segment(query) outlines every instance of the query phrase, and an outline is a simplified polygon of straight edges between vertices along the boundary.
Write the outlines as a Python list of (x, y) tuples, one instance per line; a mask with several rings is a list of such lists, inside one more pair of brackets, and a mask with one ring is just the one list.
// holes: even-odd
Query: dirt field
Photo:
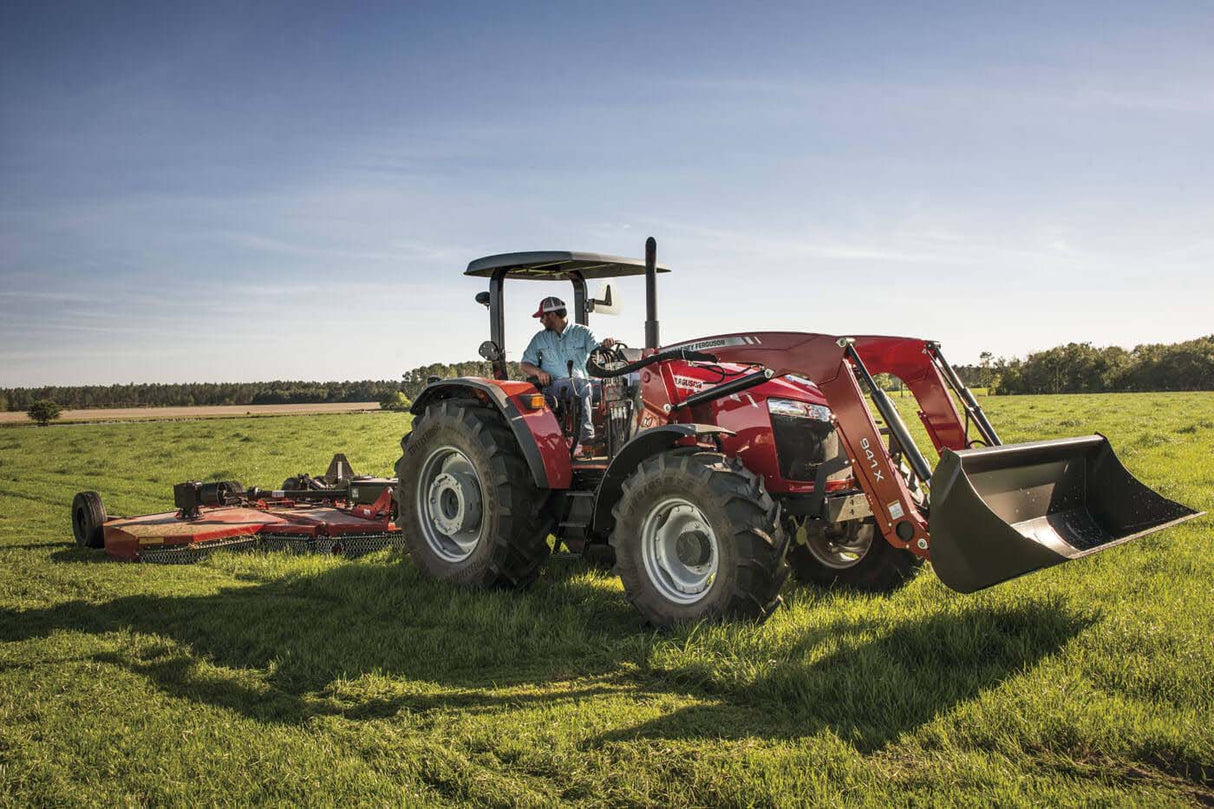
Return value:
[[(341, 413), (380, 410), (378, 402), (360, 402), (356, 403), (330, 403), (308, 404), (210, 406), (190, 407), (161, 407), (65, 410), (58, 421), (150, 421), (234, 417), (250, 415), (294, 415), (320, 413)], [(25, 412), (0, 412), (0, 423), (30, 422)]]

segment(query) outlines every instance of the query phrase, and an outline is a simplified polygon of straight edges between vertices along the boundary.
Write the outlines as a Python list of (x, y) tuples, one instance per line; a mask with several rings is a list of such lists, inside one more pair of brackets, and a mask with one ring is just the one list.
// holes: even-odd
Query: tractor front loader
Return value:
[[(816, 381), (833, 412), (840, 441), (884, 541), (932, 561), (935, 572), (948, 587), (966, 594), (1050, 565), (1089, 555), (1201, 515), (1152, 491), (1127, 472), (1103, 435), (1004, 445), (977, 401), (942, 356), (938, 343), (920, 339), (876, 336), (854, 337), (768, 332), (716, 336), (695, 341), (687, 347), (698, 349), (711, 345), (719, 359), (764, 367), (778, 375), (799, 374)], [(919, 416), (941, 460), (934, 472), (915, 443), (890, 398), (872, 379), (876, 374), (890, 374), (902, 380), (920, 405)], [(886, 429), (879, 429), (863, 393), (865, 388)], [(979, 436), (970, 439), (970, 424)]]
[[(661, 347), (656, 305), (657, 247), (649, 240), (644, 263), (628, 258), (555, 251), (505, 254), (472, 261), (465, 274), (489, 279), (489, 290), (476, 296), (490, 313), (490, 339), (480, 347), (495, 376), (440, 380), (426, 387), (413, 403), (414, 423), (397, 466), (398, 527), (415, 563), (429, 576), (475, 586), (523, 586), (534, 580), (550, 550), (549, 537), (594, 561), (613, 561), (630, 601), (653, 624), (718, 617), (766, 618), (789, 572), (805, 581), (882, 592), (901, 585), (928, 558), (946, 586), (968, 593), (1038, 569), (1097, 552), (1200, 515), (1147, 489), (1125, 470), (1102, 435), (1005, 446), (977, 402), (931, 340), (771, 331), (724, 334)], [(646, 278), (647, 309), (645, 349), (597, 349), (586, 364), (596, 434), (604, 438), (591, 458), (576, 452), (578, 400), (557, 400), (531, 380), (509, 380), (504, 346), (504, 283), (508, 278), (573, 283), (572, 319), (584, 325), (600, 301), (586, 294), (585, 281), (643, 274)], [(923, 426), (941, 459), (934, 470), (873, 376), (896, 375), (916, 397)]]

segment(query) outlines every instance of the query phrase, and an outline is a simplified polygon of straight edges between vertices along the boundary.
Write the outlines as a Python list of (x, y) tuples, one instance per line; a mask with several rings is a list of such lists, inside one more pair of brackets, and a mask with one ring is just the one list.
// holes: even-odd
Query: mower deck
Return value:
[(195, 558), (200, 552), (223, 548), (253, 547), (267, 540), (279, 545), (298, 541), (301, 547), (328, 546), (332, 552), (341, 552), (347, 547), (368, 545), (361, 541), (373, 536), (384, 538), (383, 547), (394, 544), (399, 532), (386, 516), (364, 517), (334, 507), (303, 504), (277, 503), (263, 507), (237, 506), (200, 507), (197, 518), (183, 519), (177, 511), (108, 521), (103, 527), (105, 551), (112, 557), (126, 561), (162, 561), (169, 552)]
[(345, 456), (338, 453), (323, 476), (300, 475), (286, 479), (281, 490), (246, 489), (237, 481), (200, 482), (190, 481), (173, 485), (176, 510), (140, 516), (109, 518), (97, 492), (79, 492), (72, 503), (72, 526), (77, 543), (83, 547), (103, 548), (110, 557), (126, 561), (176, 563), (196, 561), (214, 550), (255, 547), (355, 556), (388, 547), (403, 547), (401, 533), (395, 524), (395, 479), (354, 475)]

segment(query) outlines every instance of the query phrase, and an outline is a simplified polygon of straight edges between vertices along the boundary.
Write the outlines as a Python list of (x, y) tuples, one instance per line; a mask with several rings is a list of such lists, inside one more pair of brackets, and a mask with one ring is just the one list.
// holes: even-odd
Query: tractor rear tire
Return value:
[(887, 593), (896, 590), (912, 579), (922, 566), (922, 559), (907, 550), (894, 547), (883, 538), (871, 518), (863, 521), (855, 521), (829, 526), (808, 536), (806, 544), (795, 543), (789, 555), (794, 577), (798, 581), (826, 588), (837, 587), (868, 593)]
[(427, 408), (415, 421), (412, 431), (402, 439), (403, 454), (396, 466), (397, 479), (398, 523), (412, 561), (428, 577), (465, 585), (523, 587), (534, 581), (550, 551), (547, 540), (551, 525), (545, 506), (546, 493), (536, 487), (514, 436), (497, 411), (467, 400), (443, 400)]
[(74, 497), (71, 510), (73, 532), (77, 545), (83, 548), (104, 548), (104, 534), (102, 526), (107, 521), (108, 517), (98, 493), (91, 491), (77, 493)]
[(682, 621), (733, 619), (765, 620), (779, 604), (779, 591), (790, 571), (785, 560), (788, 539), (781, 523), (779, 506), (764, 489), (761, 480), (737, 461), (715, 452), (681, 449), (647, 458), (624, 483), (622, 496), (613, 509), (616, 524), (609, 540), (616, 553), (616, 570), (623, 583), (626, 597), (649, 623), (663, 627)]

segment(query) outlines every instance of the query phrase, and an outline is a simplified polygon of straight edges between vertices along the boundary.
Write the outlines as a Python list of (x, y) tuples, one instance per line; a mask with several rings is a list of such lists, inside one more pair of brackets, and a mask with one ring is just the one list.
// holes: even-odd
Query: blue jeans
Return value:
[(560, 397), (567, 392), (581, 400), (582, 409), (579, 442), (583, 444), (593, 441), (595, 436), (592, 418), (592, 390), (590, 380), (582, 378), (563, 378), (552, 380), (551, 384), (546, 388), (545, 393)]

